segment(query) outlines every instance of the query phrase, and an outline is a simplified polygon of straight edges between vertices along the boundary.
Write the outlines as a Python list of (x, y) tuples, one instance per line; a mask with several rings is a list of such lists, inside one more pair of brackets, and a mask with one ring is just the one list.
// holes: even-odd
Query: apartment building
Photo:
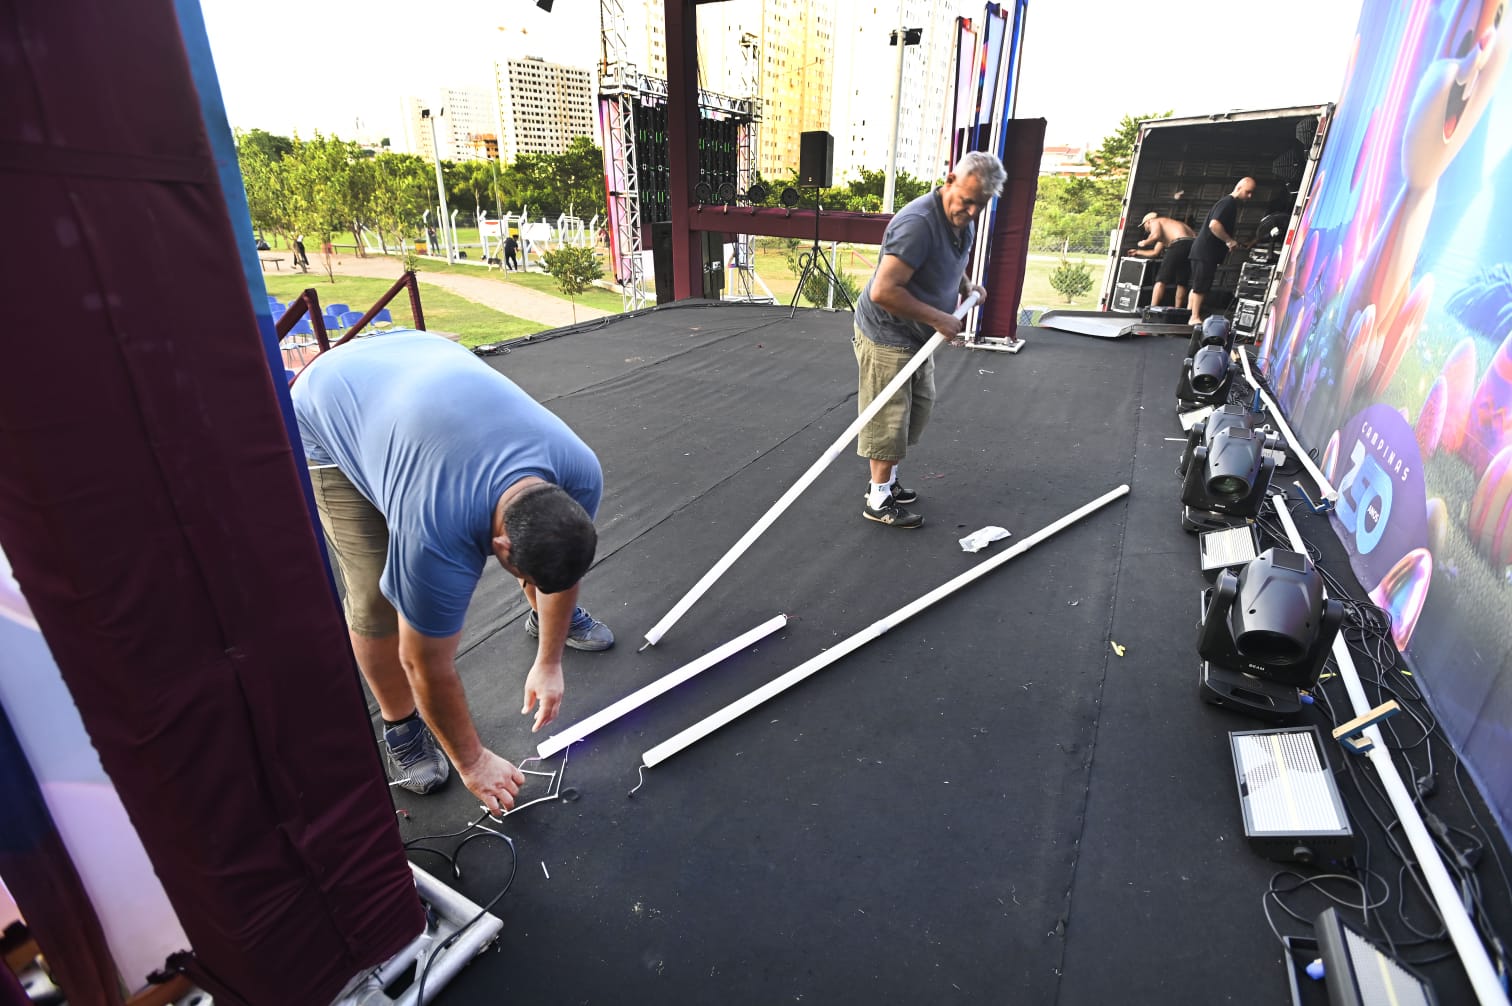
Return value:
[(506, 163), (525, 153), (563, 153), (576, 136), (596, 138), (594, 107), (595, 82), (589, 70), (550, 63), (537, 57), (495, 63), (499, 151)]
[(701, 88), (738, 97), (759, 97), (763, 114), (756, 160), (758, 170), (767, 178), (779, 178), (798, 168), (801, 132), (824, 129), (834, 132), (831, 121), (837, 3), (833, 0), (732, 0), (698, 7), (698, 35)]
[[(478, 88), (441, 88), (434, 102), (413, 96), (404, 99), (402, 112), (407, 150), (430, 160), (436, 152), (442, 160), (457, 162), (488, 157), (488, 140), (496, 137), (498, 117), (492, 95), (486, 90)], [(433, 147), (431, 122), (421, 114), (426, 109), (435, 119), (435, 143)]]

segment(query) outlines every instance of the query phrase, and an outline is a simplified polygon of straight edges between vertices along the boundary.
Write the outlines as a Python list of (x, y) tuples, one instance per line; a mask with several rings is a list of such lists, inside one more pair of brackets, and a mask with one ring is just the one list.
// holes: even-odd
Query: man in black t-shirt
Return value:
[(1256, 181), (1248, 176), (1239, 180), (1232, 192), (1217, 201), (1209, 213), (1204, 226), (1199, 229), (1190, 253), (1191, 277), (1191, 292), (1189, 300), (1192, 325), (1199, 325), (1205, 319), (1202, 310), (1204, 300), (1212, 285), (1218, 265), (1222, 263), (1229, 252), (1239, 246), (1234, 234), (1240, 202), (1246, 202), (1254, 196)]

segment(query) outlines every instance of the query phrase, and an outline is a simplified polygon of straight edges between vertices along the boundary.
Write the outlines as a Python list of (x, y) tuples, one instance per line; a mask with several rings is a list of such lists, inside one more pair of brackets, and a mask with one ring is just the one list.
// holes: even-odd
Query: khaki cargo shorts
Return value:
[(399, 632), (396, 610), (380, 591), (379, 582), (386, 563), (390, 535), (384, 517), (336, 466), (311, 466), (309, 471), (318, 512), (334, 564), (349, 629), (358, 635), (369, 638), (382, 638)]
[[(856, 453), (863, 458), (896, 463), (904, 459), (907, 447), (917, 444), (930, 418), (935, 398), (934, 361), (932, 355), (860, 431)], [(918, 351), (876, 344), (856, 329), (853, 335), (853, 346), (858, 366), (858, 416), (907, 364)]]

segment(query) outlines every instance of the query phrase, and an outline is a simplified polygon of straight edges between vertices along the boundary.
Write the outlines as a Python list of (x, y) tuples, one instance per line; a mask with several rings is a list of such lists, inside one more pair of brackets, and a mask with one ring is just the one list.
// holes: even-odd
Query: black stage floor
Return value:
[[(1263, 725), (1199, 701), (1194, 637), (1200, 587), (1195, 540), (1179, 528), (1175, 390), (1182, 340), (1108, 341), (1034, 330), (1017, 356), (944, 347), (937, 355), (940, 400), (932, 426), (902, 472), (928, 522), (918, 531), (891, 529), (861, 519), (866, 468), (850, 447), (655, 648), (637, 653), (643, 636), (850, 424), (856, 409), (849, 315), (747, 306), (681, 305), (517, 344), (489, 361), (566, 419), (597, 451), (607, 476), (598, 562), (584, 583), (583, 604), (613, 627), (620, 642), (606, 654), (568, 652), (564, 728), (780, 612), (793, 618), (786, 629), (570, 749), (563, 800), (531, 806), (503, 823), (519, 850), (519, 873), (497, 907), (504, 935), (444, 990), (441, 1003), (1287, 1003), (1283, 952), (1261, 912), (1262, 893), (1279, 866), (1255, 856), (1245, 844), (1226, 733)], [(1132, 492), (652, 770), (632, 799), (642, 752), (1123, 482)], [(484, 741), (520, 761), (542, 740), (519, 713), (523, 680), (534, 653), (517, 587), (492, 568), (473, 604), (459, 664)], [(405, 838), (452, 831), (477, 816), (476, 804), (455, 779), (437, 796), (398, 796)], [(465, 846), (459, 888), (483, 904), (509, 877), (509, 852), (492, 839)], [(1014, 537), (972, 556), (956, 540), (984, 525), (1003, 525)], [(1453, 963), (1432, 970), (1443, 992), (1467, 991)], [(1322, 518), (1305, 519), (1302, 532), (1316, 541), (1330, 535)], [(445, 862), (417, 851), (416, 863), (445, 877)], [(1313, 914), (1327, 902), (1291, 899)]]

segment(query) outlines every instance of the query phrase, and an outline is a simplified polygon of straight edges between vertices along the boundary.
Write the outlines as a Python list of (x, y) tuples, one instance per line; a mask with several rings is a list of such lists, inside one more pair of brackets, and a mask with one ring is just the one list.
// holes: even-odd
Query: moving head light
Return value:
[(1301, 711), (1299, 691), (1315, 686), (1345, 615), (1342, 602), (1324, 596), (1322, 577), (1305, 554), (1272, 547), (1237, 571), (1220, 572), (1215, 586), (1204, 592), (1203, 618), (1199, 626), (1198, 649), (1202, 661), (1201, 688), (1204, 700), (1270, 720), (1282, 720)]
[(1230, 359), (1234, 343), (1234, 333), (1227, 319), (1215, 316), (1204, 321), (1201, 326), (1194, 329), (1182, 367), (1182, 371), (1177, 390), (1178, 405), (1183, 409), (1217, 404), (1225, 400), (1237, 369)]
[(1177, 478), (1184, 478), (1197, 446), (1209, 446), (1219, 433), (1231, 427), (1241, 427), (1264, 432), (1267, 436), (1266, 447), (1272, 449), (1279, 449), (1280, 439), (1271, 434), (1268, 427), (1261, 425), (1262, 415), (1241, 404), (1231, 403), (1217, 409), (1192, 425), (1188, 432), (1187, 444), (1176, 470)]
[(1207, 531), (1241, 525), (1257, 515), (1263, 505), (1272, 476), (1282, 456), (1273, 447), (1274, 439), (1245, 425), (1233, 425), (1222, 429), (1205, 443), (1194, 447), (1184, 473), (1182, 496), (1183, 509), (1182, 524), (1186, 531)]

